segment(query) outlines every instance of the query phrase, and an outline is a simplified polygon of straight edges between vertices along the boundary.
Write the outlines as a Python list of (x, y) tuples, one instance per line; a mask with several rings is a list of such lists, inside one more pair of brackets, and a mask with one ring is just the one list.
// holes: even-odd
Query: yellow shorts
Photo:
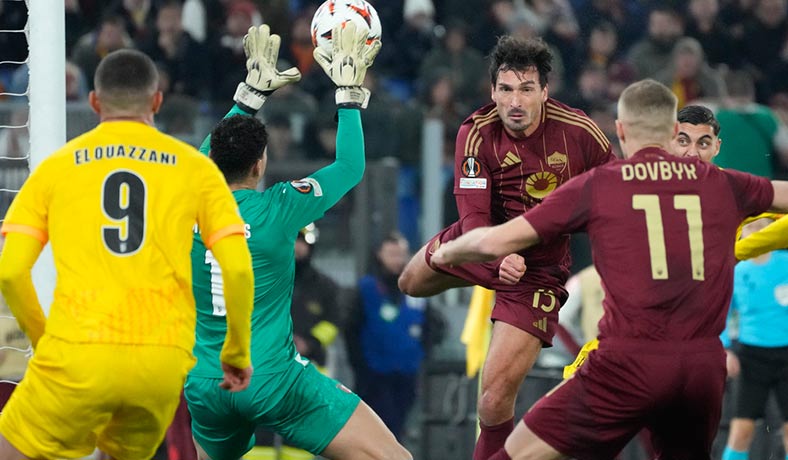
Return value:
[(563, 374), (563, 378), (566, 379), (570, 378), (584, 363), (588, 356), (590, 352), (597, 349), (599, 345), (599, 340), (595, 338), (588, 342), (582, 347), (574, 361), (570, 364), (564, 367)]
[(0, 415), (0, 432), (11, 444), (29, 458), (73, 458), (90, 455), (96, 446), (117, 460), (135, 460), (151, 458), (160, 444), (177, 408), (186, 375), (194, 363), (194, 358), (184, 350), (173, 347), (143, 345), (73, 344), (45, 334), (40, 341), (23, 379)]

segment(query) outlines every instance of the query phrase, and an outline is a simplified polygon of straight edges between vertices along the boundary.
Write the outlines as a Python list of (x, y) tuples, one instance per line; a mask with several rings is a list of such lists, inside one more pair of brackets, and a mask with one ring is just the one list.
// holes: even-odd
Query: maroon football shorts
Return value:
[(657, 458), (686, 459), (710, 458), (712, 445), (719, 423), (726, 376), (725, 354), (718, 337), (681, 342), (663, 342), (609, 338), (600, 340), (599, 349), (591, 352), (586, 362), (571, 379), (565, 380), (535, 404), (523, 417), (525, 424), (541, 439), (561, 453), (580, 460), (608, 460), (615, 457), (642, 428), (649, 428)]
[[(498, 278), (498, 262), (467, 264), (451, 267), (439, 267), (439, 271), (459, 278), (469, 282), (496, 291), (495, 304), (491, 317), (492, 321), (501, 321), (516, 327), (542, 340), (545, 347), (552, 346), (552, 342), (558, 320), (558, 312), (568, 296), (564, 286), (568, 274), (558, 266), (549, 268), (529, 266), (526, 259), (527, 270), (520, 282), (514, 285), (503, 284)], [(463, 234), (458, 222), (441, 231), (428, 242), (425, 254), (426, 264), (430, 265), (431, 256), (442, 242), (452, 240)]]

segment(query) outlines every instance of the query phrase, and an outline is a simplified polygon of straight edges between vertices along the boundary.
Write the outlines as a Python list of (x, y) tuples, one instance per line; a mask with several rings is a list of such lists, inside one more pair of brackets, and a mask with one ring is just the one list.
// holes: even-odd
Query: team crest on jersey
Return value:
[(529, 197), (540, 200), (550, 194), (558, 185), (558, 179), (554, 173), (547, 171), (541, 171), (528, 176), (525, 182), (525, 190)]
[(561, 172), (566, 168), (567, 162), (567, 155), (556, 151), (547, 157), (547, 163), (550, 167), (555, 169)]
[(299, 180), (294, 180), (290, 182), (291, 186), (300, 193), (304, 194), (308, 194), (314, 191), (314, 196), (322, 196), (322, 189), (318, 181), (313, 178), (304, 178)]
[(462, 173), (465, 177), (472, 178), (478, 177), (481, 173), (481, 165), (475, 157), (467, 157), (462, 163), (461, 167)]

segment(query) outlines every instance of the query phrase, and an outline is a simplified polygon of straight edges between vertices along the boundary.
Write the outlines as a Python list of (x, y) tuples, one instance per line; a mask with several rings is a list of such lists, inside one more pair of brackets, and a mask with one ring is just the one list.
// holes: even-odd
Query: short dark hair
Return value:
[(101, 102), (116, 109), (126, 109), (140, 107), (147, 107), (149, 97), (157, 91), (158, 83), (158, 74), (155, 64), (147, 55), (139, 51), (131, 49), (120, 49), (110, 53), (101, 60), (96, 70), (94, 78), (94, 84)]
[(496, 85), (499, 72), (511, 70), (519, 72), (523, 72), (533, 67), (538, 71), (540, 87), (544, 88), (548, 81), (548, 75), (552, 68), (552, 53), (546, 43), (540, 38), (523, 39), (506, 35), (499, 38), (490, 55), (490, 66), (489, 70), (492, 84)]
[(715, 136), (718, 136), (720, 131), (720, 125), (713, 112), (708, 107), (697, 105), (687, 105), (677, 112), (677, 121), (680, 123), (689, 123), (695, 125), (707, 125), (712, 127)]
[(242, 181), (247, 177), (255, 163), (262, 158), (267, 144), (268, 135), (264, 124), (255, 117), (248, 115), (235, 115), (222, 120), (216, 125), (211, 134), (210, 145), (210, 155), (225, 177), (226, 181), (230, 184)]

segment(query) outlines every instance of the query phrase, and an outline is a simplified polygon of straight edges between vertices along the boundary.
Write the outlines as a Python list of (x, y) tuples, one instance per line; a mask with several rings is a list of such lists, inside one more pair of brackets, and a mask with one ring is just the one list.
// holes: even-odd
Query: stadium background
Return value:
[[(615, 99), (623, 86), (641, 77), (655, 77), (675, 89), (683, 104), (699, 101), (721, 107), (727, 104), (725, 80), (728, 72), (742, 70), (752, 77), (756, 90), (755, 102), (769, 107), (781, 125), (788, 117), (788, 8), (785, 0), (431, 0), (372, 0), (382, 20), (384, 47), (365, 83), (374, 92), (370, 107), (363, 114), (369, 168), (363, 183), (320, 221), (321, 237), (315, 258), (318, 266), (348, 289), (369, 268), (371, 246), (391, 229), (403, 231), (414, 249), (456, 215), (450, 188), (454, 136), (462, 118), (490, 99), (485, 57), (500, 34), (543, 37), (552, 47), (556, 58), (550, 80), (550, 95), (587, 112), (614, 142)], [(86, 102), (94, 67), (107, 50), (133, 46), (150, 54), (160, 66), (166, 101), (156, 121), (161, 129), (196, 146), (231, 104), (233, 89), (246, 73), (240, 41), (248, 26), (264, 21), (283, 37), (281, 57), (301, 69), (304, 78), (300, 84), (275, 92), (260, 115), (271, 129), (268, 182), (302, 177), (332, 159), (334, 105), (330, 82), (312, 61), (309, 22), (318, 2), (307, 0), (65, 0), (65, 130), (68, 140), (98, 123)], [(414, 412), (407, 442), (418, 459), (469, 458), (474, 436), (475, 381), (465, 377), (465, 351), (459, 338), (471, 291), (458, 289), (436, 298), (450, 328), (443, 343), (434, 350), (425, 370), (419, 406)], [(28, 87), (27, 1), (0, 0), (0, 219), (29, 172), (30, 150)], [(15, 380), (29, 350), (6, 311), (0, 311), (0, 379)], [(559, 368), (570, 356), (558, 346), (541, 356), (539, 366), (525, 383), (518, 414), (556, 381)], [(762, 425), (751, 458), (782, 458), (778, 422), (772, 413)], [(590, 263), (586, 243), (580, 238), (574, 241), (575, 273)], [(777, 141), (769, 155), (774, 177), (787, 174), (780, 152), (786, 149)], [(336, 376), (350, 381), (340, 344), (331, 358)], [(635, 445), (624, 455), (640, 459), (641, 454)], [(737, 127), (727, 128), (721, 137), (733, 136)], [(726, 427), (724, 420), (719, 441), (721, 447)]]

